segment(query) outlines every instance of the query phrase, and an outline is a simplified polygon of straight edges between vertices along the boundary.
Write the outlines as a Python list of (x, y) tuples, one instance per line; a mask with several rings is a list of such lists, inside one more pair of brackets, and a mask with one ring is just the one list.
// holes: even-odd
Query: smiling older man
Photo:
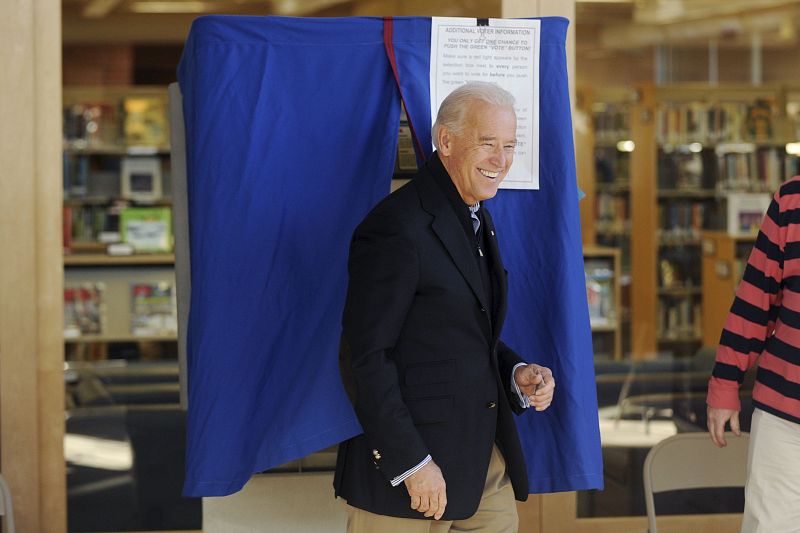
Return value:
[(528, 486), (525, 462), (512, 415), (531, 406), (541, 412), (552, 402), (555, 382), (550, 369), (526, 362), (499, 339), (506, 311), (507, 279), (499, 253), (497, 233), (483, 202), (493, 197), (512, 165), (516, 142), (516, 117), (511, 94), (493, 84), (474, 82), (454, 90), (441, 105), (432, 133), (437, 150), (413, 180), (376, 206), (354, 232), (349, 259), (350, 280), (343, 320), (346, 349), (341, 372), (365, 433), (340, 444), (335, 481), (336, 494), (347, 502), (348, 531), (436, 532), (455, 531), (514, 532), (519, 528), (514, 499), (526, 500)]

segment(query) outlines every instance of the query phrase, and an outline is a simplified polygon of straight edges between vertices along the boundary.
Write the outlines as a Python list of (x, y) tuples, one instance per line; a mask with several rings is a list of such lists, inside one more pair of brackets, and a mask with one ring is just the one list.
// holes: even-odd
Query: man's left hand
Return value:
[(548, 408), (552, 401), (555, 385), (555, 381), (549, 368), (534, 364), (518, 367), (514, 373), (514, 379), (521, 392), (527, 397), (533, 407), (538, 411), (542, 411)]

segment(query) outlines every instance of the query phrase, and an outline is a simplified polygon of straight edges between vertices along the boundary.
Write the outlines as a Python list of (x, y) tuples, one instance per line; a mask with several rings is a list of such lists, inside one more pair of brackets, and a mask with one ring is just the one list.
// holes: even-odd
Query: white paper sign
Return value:
[(439, 107), (446, 96), (459, 86), (470, 81), (485, 81), (495, 83), (513, 94), (516, 100), (517, 128), (517, 147), (513, 164), (501, 187), (509, 189), (539, 189), (539, 54), (541, 22), (536, 20), (489, 19), (489, 26), (478, 26), (477, 19), (433, 17), (431, 32), (431, 57), (430, 64), (431, 116), (435, 119)]

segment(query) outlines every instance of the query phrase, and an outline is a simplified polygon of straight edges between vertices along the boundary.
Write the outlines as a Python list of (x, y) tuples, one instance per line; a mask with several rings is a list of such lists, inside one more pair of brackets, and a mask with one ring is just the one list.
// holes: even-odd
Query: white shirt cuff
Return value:
[(519, 363), (512, 368), (511, 381), (511, 391), (517, 394), (520, 406), (524, 408), (529, 408), (531, 405), (529, 400), (527, 396), (522, 393), (514, 378), (515, 373), (516, 369), (522, 366), (526, 366), (528, 363)]
[(404, 473), (398, 476), (391, 480), (391, 486), (395, 487), (402, 483), (404, 480), (418, 471), (425, 465), (432, 460), (432, 456), (427, 455), (420, 463), (415, 466)]

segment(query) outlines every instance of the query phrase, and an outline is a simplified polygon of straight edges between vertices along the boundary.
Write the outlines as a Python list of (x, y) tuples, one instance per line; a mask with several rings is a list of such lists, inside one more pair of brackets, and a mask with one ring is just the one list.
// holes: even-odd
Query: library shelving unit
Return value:
[(621, 292), (619, 278), (619, 274), (621, 267), (621, 252), (618, 248), (587, 246), (583, 250), (588, 299), (594, 352), (596, 358), (622, 360), (622, 323), (620, 319), (621, 307)]
[(620, 264), (614, 269), (616, 289), (622, 294), (616, 307), (618, 336), (615, 346), (616, 355), (630, 352), (631, 327), (629, 302), (634, 281), (631, 275), (631, 156), (635, 146), (631, 138), (630, 121), (631, 105), (637, 93), (629, 88), (612, 89), (582, 88), (577, 91), (580, 118), (576, 127), (576, 151), (580, 186), (587, 196), (581, 203), (581, 215), (584, 246), (590, 247), (613, 248), (619, 250)]
[[(631, 156), (631, 223), (635, 229), (631, 237), (631, 274), (637, 285), (631, 296), (632, 320), (632, 350), (634, 357), (647, 358), (665, 352), (678, 356), (691, 355), (706, 341), (707, 327), (703, 314), (710, 308), (704, 300), (721, 299), (706, 287), (702, 266), (703, 232), (715, 231), (735, 233), (742, 229), (732, 226), (743, 225), (748, 229), (759, 222), (768, 204), (769, 194), (797, 170), (797, 156), (788, 153), (787, 143), (794, 142), (797, 133), (788, 109), (786, 88), (779, 86), (719, 85), (682, 85), (639, 88), (637, 101), (631, 106), (630, 127), (635, 149)], [(726, 292), (722, 297), (730, 305)]]
[(63, 212), (64, 218), (65, 316), (64, 331), (67, 360), (94, 360), (112, 357), (133, 358), (174, 357), (177, 352), (174, 307), (175, 300), (171, 218), (168, 103), (166, 87), (66, 87), (64, 91), (64, 165)]

